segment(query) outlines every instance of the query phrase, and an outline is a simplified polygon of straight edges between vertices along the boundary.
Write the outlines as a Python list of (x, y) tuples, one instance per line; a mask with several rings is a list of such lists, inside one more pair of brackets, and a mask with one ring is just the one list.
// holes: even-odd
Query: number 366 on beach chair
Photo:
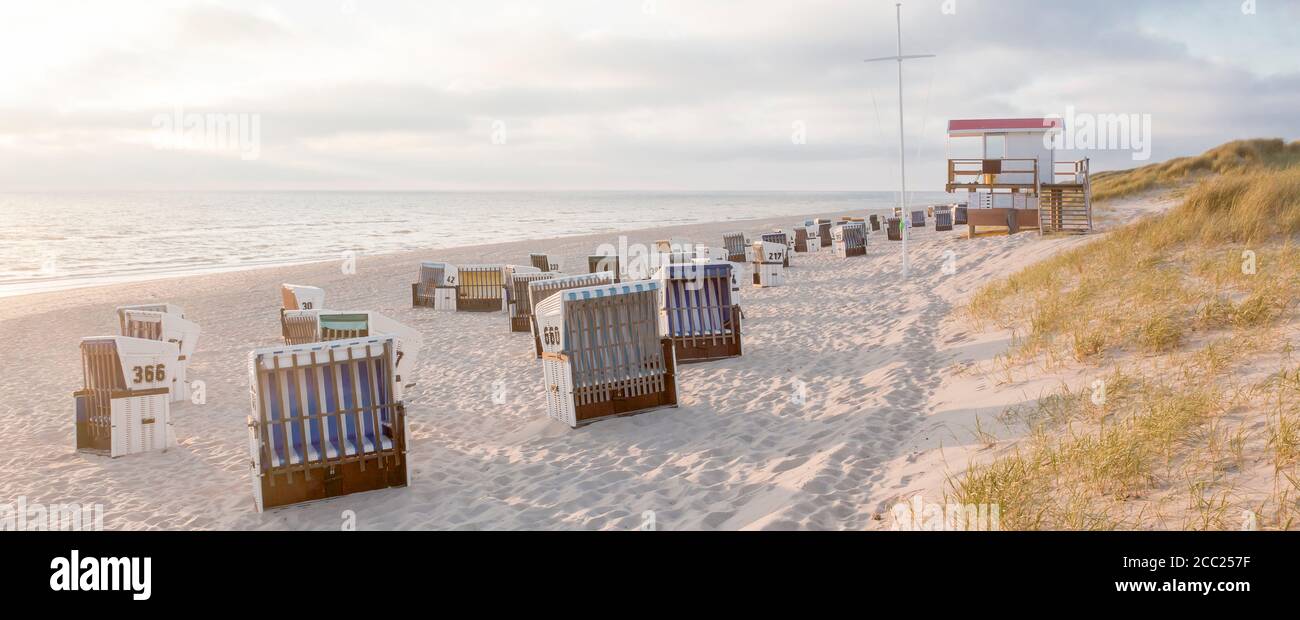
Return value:
[(406, 419), (403, 401), (392, 391), (396, 348), (392, 337), (377, 337), (254, 350), (250, 355), (252, 414), (248, 419), (254, 500), (258, 511), (278, 506), (409, 484), (409, 470), (406, 455)]
[(188, 379), (188, 364), (196, 349), (201, 330), (197, 324), (184, 318), (180, 313), (139, 309), (147, 306), (119, 307), (118, 311), (122, 336), (159, 341), (169, 344), (174, 352), (173, 358), (167, 365), (170, 378), (170, 397), (173, 402), (188, 400), (190, 396), (190, 389)]
[(662, 407), (676, 407), (678, 398), (673, 347), (669, 340), (660, 336), (657, 317), (659, 283), (651, 280), (568, 289), (555, 294), (536, 305), (536, 320), (542, 335), (542, 353), (548, 416), (573, 428), (603, 418), (641, 412)]
[(741, 312), (732, 292), (733, 266), (729, 263), (707, 262), (701, 263), (668, 265), (660, 269), (656, 278), (660, 283), (660, 328), (673, 342), (677, 360), (682, 363), (705, 361), (741, 356), (742, 352), (741, 337)]
[(167, 449), (175, 444), (170, 408), (171, 365), (177, 356), (175, 343), (122, 336), (82, 338), (80, 346), (82, 358), (83, 389), (74, 393), (76, 446), (78, 450), (118, 457), (128, 454)]

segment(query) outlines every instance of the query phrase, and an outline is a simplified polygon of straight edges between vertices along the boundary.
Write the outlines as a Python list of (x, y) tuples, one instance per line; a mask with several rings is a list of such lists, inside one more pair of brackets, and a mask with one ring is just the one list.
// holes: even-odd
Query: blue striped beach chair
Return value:
[(733, 296), (733, 267), (730, 263), (709, 262), (703, 263), (664, 266), (657, 274), (660, 285), (660, 329), (672, 340), (678, 362), (687, 363), (737, 357), (742, 354), (741, 333), (741, 311)]
[(911, 215), (910, 228), (924, 228), (926, 225), (926, 210), (912, 210)]
[(164, 450), (175, 444), (170, 407), (171, 369), (176, 356), (176, 345), (164, 341), (123, 336), (82, 338), (80, 345), (82, 359), (83, 387), (74, 393), (76, 449), (82, 451), (114, 457), (154, 450)]
[(389, 487), (406, 486), (409, 482), (406, 454), (406, 421), (403, 401), (392, 391), (396, 343), (389, 336), (255, 350), (249, 355), (253, 414), (248, 418), (254, 499), (257, 510)]
[(668, 339), (661, 337), (657, 319), (659, 282), (649, 280), (562, 290), (536, 306), (536, 321), (542, 334), (543, 353), (542, 357), (548, 416), (573, 427), (608, 417), (638, 413), (662, 407), (676, 407), (678, 401), (673, 346)]
[(941, 205), (934, 208), (935, 231), (952, 231), (954, 223), (953, 218), (952, 207), (948, 205)]
[(543, 350), (539, 331), (535, 317), (535, 308), (541, 303), (562, 291), (592, 286), (611, 285), (617, 282), (615, 274), (611, 272), (597, 272), (597, 273), (574, 275), (534, 281), (528, 283), (527, 298), (527, 307), (531, 309), (529, 315), (534, 340), (536, 357), (541, 358)]
[(738, 232), (724, 234), (723, 239), (723, 244), (727, 252), (727, 260), (734, 262), (745, 262), (747, 259), (747, 249), (749, 245), (743, 233)]

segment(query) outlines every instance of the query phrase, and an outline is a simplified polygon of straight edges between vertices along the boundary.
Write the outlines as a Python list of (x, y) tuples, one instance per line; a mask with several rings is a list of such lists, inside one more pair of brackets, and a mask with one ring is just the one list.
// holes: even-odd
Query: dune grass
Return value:
[(1000, 503), (1003, 527), (1016, 529), (1059, 528), (1103, 529), (1169, 525), (1141, 498), (1182, 485), (1187, 495), (1187, 528), (1235, 527), (1227, 478), (1239, 469), (1250, 439), (1242, 427), (1225, 428), (1224, 414), (1235, 407), (1269, 411), (1267, 448), (1276, 467), (1270, 526), (1291, 528), (1299, 494), (1300, 388), (1270, 401), (1260, 396), (1289, 390), (1292, 384), (1281, 378), (1265, 388), (1245, 390), (1236, 384), (1235, 364), (1278, 345), (1277, 328), (1294, 317), (1300, 288), (1300, 145), (1273, 139), (1232, 142), (1204, 154), (1128, 171), (1097, 175), (1094, 196), (1114, 197), (1186, 184), (1185, 200), (1171, 211), (1127, 225), (1096, 241), (1028, 267), (977, 292), (964, 310), (969, 318), (1013, 330), (1015, 344), (1006, 362), (1096, 366), (1104, 373), (1105, 399), (1094, 399), (1091, 389), (1060, 392), (1038, 402), (1039, 411), (1014, 415), (1029, 431), (1018, 450), (951, 480), (952, 489), (961, 503)]

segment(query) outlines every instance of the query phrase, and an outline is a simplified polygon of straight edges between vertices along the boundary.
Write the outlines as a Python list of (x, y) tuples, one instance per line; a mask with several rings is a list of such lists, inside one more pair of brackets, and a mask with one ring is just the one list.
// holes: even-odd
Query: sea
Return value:
[[(0, 193), (0, 297), (113, 283), (339, 259), (344, 253), (369, 254), (455, 247), (686, 224), (823, 213), (885, 213), (898, 204), (898, 192), (299, 192), (117, 192), (95, 193)], [(941, 192), (909, 192), (909, 205), (951, 202), (951, 197)]]

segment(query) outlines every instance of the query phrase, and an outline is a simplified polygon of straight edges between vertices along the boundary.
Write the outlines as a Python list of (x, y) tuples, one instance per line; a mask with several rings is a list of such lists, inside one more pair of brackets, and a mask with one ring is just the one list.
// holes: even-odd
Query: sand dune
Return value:
[[(829, 252), (794, 255), (786, 287), (743, 290), (745, 357), (680, 368), (681, 406), (570, 429), (545, 417), (541, 373), (526, 335), (509, 333), (505, 314), (440, 313), (410, 308), (409, 289), (418, 260), (526, 263), (528, 251), (547, 251), (572, 272), (586, 272), (584, 256), (616, 234), (359, 258), (355, 276), (329, 263), (172, 279), (10, 298), (0, 308), (0, 339), (11, 347), (0, 382), (0, 428), (8, 446), (0, 456), (0, 498), (26, 497), (29, 502), (103, 503), (107, 529), (331, 529), (341, 527), (344, 511), (355, 511), (358, 529), (459, 528), (498, 529), (635, 529), (652, 510), (657, 529), (864, 529), (888, 527), (880, 517), (898, 497), (911, 493), (938, 493), (947, 470), (936, 447), (971, 444), (968, 426), (977, 412), (1021, 397), (973, 377), (952, 375), (953, 364), (990, 357), (1006, 346), (997, 334), (976, 334), (951, 317), (952, 310), (986, 280), (1088, 238), (1040, 238), (1036, 233), (964, 239), (964, 230), (944, 234), (925, 229), (913, 236), (911, 275), (902, 277), (897, 244), (873, 233), (866, 258), (838, 259)], [(279, 343), (278, 286), (283, 281), (324, 286), (329, 307), (377, 310), (421, 330), (426, 344), (409, 399), (412, 487), (361, 494), (257, 514), (253, 507), (244, 420), (248, 414), (247, 351)], [(206, 384), (208, 402), (174, 407), (178, 449), (112, 460), (73, 451), (72, 391), (80, 386), (78, 337), (115, 333), (114, 305), (154, 301), (178, 302), (205, 330), (189, 376)], [(708, 224), (629, 233), (632, 243), (677, 236), (716, 246), (725, 230), (765, 231), (804, 219), (793, 216), (784, 219)], [(492, 403), (494, 381), (506, 385), (506, 405)], [(1164, 205), (1138, 202), (1121, 206), (1121, 215)], [(800, 382), (806, 386), (806, 403), (793, 397)]]

